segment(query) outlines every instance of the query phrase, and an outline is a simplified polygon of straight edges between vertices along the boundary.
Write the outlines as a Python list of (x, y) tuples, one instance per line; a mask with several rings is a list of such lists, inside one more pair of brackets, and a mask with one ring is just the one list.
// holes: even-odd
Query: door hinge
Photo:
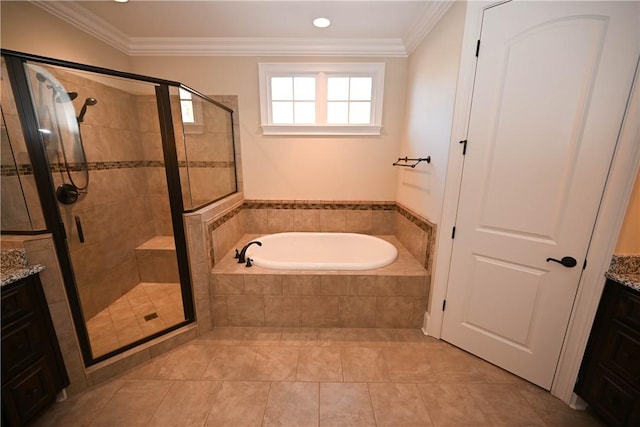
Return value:
[(455, 225), (452, 229), (452, 234), (451, 238), (454, 239), (455, 237), (456, 228)]
[(458, 141), (460, 142), (458, 143), (463, 144), (463, 150), (462, 154), (465, 155), (466, 155), (467, 144), (467, 140)]
[(583, 265), (583, 269), (584, 271), (587, 267), (587, 259), (585, 258)]
[(477, 43), (475, 56), (478, 57), (479, 57), (480, 41), (478, 38)]
[(443, 300), (442, 309), (442, 311), (445, 311), (446, 305), (446, 300), (447, 299)]

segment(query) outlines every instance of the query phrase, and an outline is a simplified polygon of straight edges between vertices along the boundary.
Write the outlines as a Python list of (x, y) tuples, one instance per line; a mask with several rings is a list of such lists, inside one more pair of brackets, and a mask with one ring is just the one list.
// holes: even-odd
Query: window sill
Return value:
[(382, 126), (376, 125), (346, 125), (342, 126), (338, 125), (262, 125), (263, 135), (297, 135), (320, 136), (330, 136), (373, 135), (378, 136), (381, 134)]

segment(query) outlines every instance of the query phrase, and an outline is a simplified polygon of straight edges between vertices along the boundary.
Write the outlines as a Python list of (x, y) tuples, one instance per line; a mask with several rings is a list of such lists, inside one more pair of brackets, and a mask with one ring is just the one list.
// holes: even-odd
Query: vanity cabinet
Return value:
[(1, 314), (2, 426), (21, 426), (27, 423), (44, 408), (55, 401), (56, 395), (69, 384), (68, 378), (38, 274), (34, 274), (2, 287), (1, 296)]
[(581, 368), (575, 392), (588, 403), (591, 408), (611, 426), (640, 426), (640, 292), (634, 289), (608, 279), (598, 309)]

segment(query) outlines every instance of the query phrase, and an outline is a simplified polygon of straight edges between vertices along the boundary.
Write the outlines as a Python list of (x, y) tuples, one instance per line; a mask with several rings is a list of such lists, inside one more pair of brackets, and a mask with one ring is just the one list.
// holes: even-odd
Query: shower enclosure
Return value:
[[(3, 50), (2, 114), (3, 119), (2, 231), (16, 233), (52, 232), (85, 363), (90, 365), (193, 321), (194, 314), (182, 214), (213, 202), (237, 190), (231, 109), (178, 83)], [(12, 163), (19, 180), (10, 183), (4, 175)], [(5, 145), (10, 148), (11, 157), (5, 154)]]

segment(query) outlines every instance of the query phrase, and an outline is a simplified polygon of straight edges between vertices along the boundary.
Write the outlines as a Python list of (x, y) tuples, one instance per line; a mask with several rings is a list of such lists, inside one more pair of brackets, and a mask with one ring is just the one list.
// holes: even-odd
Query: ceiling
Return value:
[[(451, 1), (398, 0), (340, 1), (267, 1), (173, 1), (131, 0), (127, 3), (117, 3), (113, 1), (32, 1), (38, 6), (120, 50), (132, 56), (155, 55), (316, 55), (361, 56), (408, 56), (451, 6)], [(317, 16), (331, 19), (331, 27), (323, 29), (315, 28), (311, 22)]]

